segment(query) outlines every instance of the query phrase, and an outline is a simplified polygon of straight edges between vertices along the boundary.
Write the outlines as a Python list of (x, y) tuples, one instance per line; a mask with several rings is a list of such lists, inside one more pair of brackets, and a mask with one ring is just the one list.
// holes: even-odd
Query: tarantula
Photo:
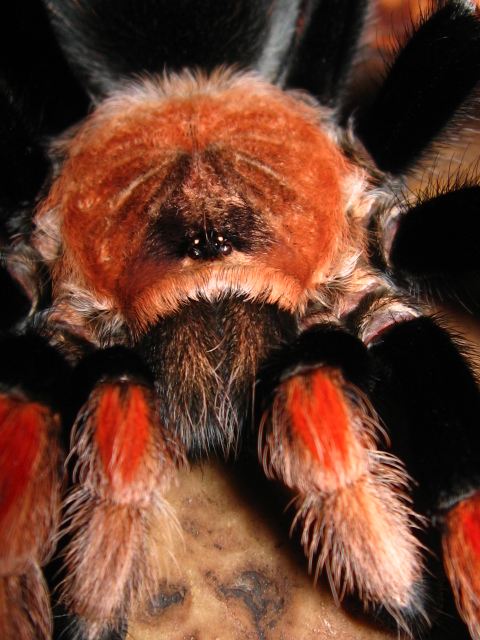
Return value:
[[(370, 5), (368, 1), (243, 0), (170, 2), (158, 0), (27, 0), (2, 8), (1, 126), (2, 294), (8, 305), (2, 316), (0, 347), (0, 628), (3, 639), (52, 637), (51, 605), (42, 571), (59, 544), (62, 569), (52, 600), (65, 608), (69, 621), (61, 636), (93, 640), (125, 637), (127, 618), (145, 597), (153, 597), (163, 576), (155, 558), (165, 544), (170, 509), (164, 495), (185, 462), (200, 460), (213, 451), (225, 457), (252, 443), (267, 476), (293, 489), (302, 545), (316, 576), (324, 570), (336, 595), (355, 593), (373, 610), (387, 612), (402, 634), (426, 633), (435, 617), (442, 580), (441, 561), (426, 549), (439, 550), (460, 614), (473, 638), (480, 638), (480, 395), (467, 348), (425, 312), (433, 295), (454, 296), (478, 313), (479, 221), (480, 186), (474, 168), (450, 166), (443, 174), (438, 160), (445, 137), (459, 139), (474, 115), (480, 72), (480, 21), (473, 4), (463, 0), (444, 1), (424, 16), (396, 51), (385, 78), (371, 95), (358, 97), (353, 78)], [(407, 189), (407, 177), (425, 175), (421, 188)]]

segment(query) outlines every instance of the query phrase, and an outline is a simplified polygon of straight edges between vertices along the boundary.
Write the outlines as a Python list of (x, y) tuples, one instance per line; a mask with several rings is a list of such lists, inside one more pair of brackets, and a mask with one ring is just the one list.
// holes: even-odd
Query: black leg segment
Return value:
[(480, 414), (480, 392), (469, 366), (448, 333), (428, 317), (397, 324), (386, 330), (369, 350), (377, 360), (379, 379), (374, 394), (375, 403), (390, 433), (395, 453), (406, 462), (408, 471), (419, 484), (416, 489), (417, 501), (423, 512), (432, 513), (460, 499), (464, 495), (480, 488), (480, 426), (477, 419)]
[(480, 81), (480, 22), (470, 3), (462, 1), (450, 1), (417, 29), (413, 36), (399, 53), (373, 103), (358, 114), (356, 121), (356, 131), (380, 168), (396, 174), (401, 173), (408, 169), (449, 121)]
[(340, 0), (333, 2), (326, 0), (313, 0), (306, 3), (306, 10), (297, 37), (297, 42), (290, 60), (286, 78), (286, 85), (290, 88), (300, 88), (308, 91), (319, 99), (322, 104), (335, 105), (348, 76), (367, 13), (369, 0)]

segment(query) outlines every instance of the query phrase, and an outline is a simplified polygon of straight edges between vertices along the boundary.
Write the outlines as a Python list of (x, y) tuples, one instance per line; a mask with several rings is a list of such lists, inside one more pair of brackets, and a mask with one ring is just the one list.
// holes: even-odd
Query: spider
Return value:
[[(470, 129), (480, 75), (480, 22), (472, 2), (448, 0), (430, 9), (397, 48), (382, 82), (360, 96), (353, 78), (371, 5), (368, 1), (245, 0), (164, 2), (152, 0), (24, 0), (15, 7), (3, 7), (1, 117), (2, 295), (9, 303), (2, 316), (0, 347), (0, 628), (3, 639), (52, 638), (52, 605), (65, 608), (64, 638), (100, 640), (125, 638), (128, 618), (146, 598), (154, 598), (166, 569), (157, 559), (169, 545), (175, 518), (166, 496), (186, 464), (253, 451), (267, 477), (281, 482), (294, 493), (294, 523), (314, 577), (326, 574), (336, 599), (355, 593), (367, 608), (387, 617), (404, 637), (430, 633), (447, 579), (470, 637), (480, 639), (480, 394), (468, 346), (426, 312), (434, 296), (453, 297), (478, 314), (479, 220), (480, 185), (473, 165), (454, 163), (445, 152), (445, 139), (459, 142)], [(53, 557), (60, 564), (51, 598), (42, 572)], [(408, 187), (414, 176), (421, 176), (420, 187)]]

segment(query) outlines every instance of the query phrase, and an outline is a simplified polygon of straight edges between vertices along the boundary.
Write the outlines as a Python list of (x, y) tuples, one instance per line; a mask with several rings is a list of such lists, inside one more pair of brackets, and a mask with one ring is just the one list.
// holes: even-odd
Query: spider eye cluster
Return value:
[(195, 260), (215, 259), (230, 255), (233, 250), (233, 245), (228, 236), (215, 230), (211, 229), (203, 232), (193, 237), (188, 248), (187, 253), (188, 257)]

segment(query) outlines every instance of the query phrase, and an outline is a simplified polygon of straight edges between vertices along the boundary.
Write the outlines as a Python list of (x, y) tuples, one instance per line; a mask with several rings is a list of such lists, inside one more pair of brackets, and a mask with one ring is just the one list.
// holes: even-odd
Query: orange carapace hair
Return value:
[[(350, 170), (348, 162), (321, 126), (318, 108), (247, 75), (224, 74), (210, 80), (188, 76), (158, 83), (150, 81), (110, 98), (97, 111), (66, 145), (67, 162), (36, 218), (40, 228), (47, 211), (61, 228), (62, 245), (54, 272), (54, 283), (76, 281), (141, 326), (153, 321), (155, 317), (175, 310), (184, 300), (230, 290), (292, 310), (306, 303), (306, 293), (331, 277), (332, 266), (345, 245), (348, 228), (343, 185)], [(180, 236), (209, 225), (221, 232), (226, 225), (244, 244), (254, 243), (254, 251), (235, 250), (218, 260), (195, 261), (174, 248), (180, 226)], [(169, 225), (175, 225), (177, 236), (169, 240)], [(229, 221), (230, 211), (236, 211), (235, 222)], [(169, 222), (161, 222), (168, 209)]]

